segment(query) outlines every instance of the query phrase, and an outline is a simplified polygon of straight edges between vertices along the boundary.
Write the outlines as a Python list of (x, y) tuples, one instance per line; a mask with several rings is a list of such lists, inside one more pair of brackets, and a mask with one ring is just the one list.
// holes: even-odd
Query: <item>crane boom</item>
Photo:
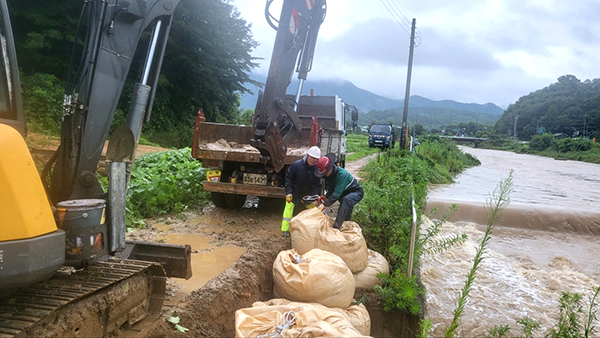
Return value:
[[(287, 141), (298, 131), (302, 129), (302, 125), (297, 115), (298, 103), (303, 83), (311, 69), (319, 27), (323, 21), (326, 11), (326, 0), (284, 0), (281, 13), (267, 79), (264, 90), (259, 93), (254, 116), (254, 136), (250, 143), (260, 151), (262, 161), (278, 173), (283, 167), (287, 149)], [(293, 99), (286, 95), (295, 67), (298, 74), (299, 86)], [(275, 28), (270, 19), (269, 7), (273, 0), (267, 0), (266, 12), (267, 20)]]

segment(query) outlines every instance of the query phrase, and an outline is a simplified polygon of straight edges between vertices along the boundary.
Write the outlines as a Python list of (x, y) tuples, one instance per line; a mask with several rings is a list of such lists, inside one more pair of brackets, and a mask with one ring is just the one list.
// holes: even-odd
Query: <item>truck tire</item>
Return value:
[(223, 194), (226, 207), (229, 208), (233, 209), (237, 209), (241, 208), (244, 204), (246, 200), (246, 195), (227, 194)]
[(225, 202), (225, 193), (211, 192), (211, 198), (214, 205), (221, 208), (225, 208), (227, 206)]

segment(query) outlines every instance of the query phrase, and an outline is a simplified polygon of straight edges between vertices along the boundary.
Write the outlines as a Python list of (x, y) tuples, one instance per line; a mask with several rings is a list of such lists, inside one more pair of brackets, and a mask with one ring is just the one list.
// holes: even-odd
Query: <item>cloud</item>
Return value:
[[(600, 2), (589, 0), (566, 1), (562, 0), (459, 0), (455, 1), (435, 0), (424, 1), (412, 0), (404, 2), (395, 1), (327, 0), (328, 12), (320, 31), (313, 67), (308, 79), (342, 78), (352, 82), (357, 86), (383, 96), (399, 99), (404, 98), (407, 77), (410, 36), (410, 19), (416, 18), (419, 45), (415, 50), (410, 93), (433, 99), (450, 99), (465, 102), (485, 103), (490, 102), (506, 107), (523, 96), (554, 83), (562, 75), (571, 74), (582, 80), (600, 78)], [(237, 0), (234, 4), (239, 7), (243, 17), (252, 18), (254, 35), (261, 44), (254, 54), (265, 59), (258, 73), (266, 75), (275, 35), (264, 19), (264, 0)], [(384, 3), (398, 4), (402, 16), (393, 17)]]

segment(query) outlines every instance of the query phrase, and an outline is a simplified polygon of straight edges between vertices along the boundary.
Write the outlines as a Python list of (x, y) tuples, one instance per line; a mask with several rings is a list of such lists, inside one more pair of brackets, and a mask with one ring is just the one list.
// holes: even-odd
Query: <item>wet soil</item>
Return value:
[[(291, 248), (291, 239), (282, 237), (280, 229), (282, 212), (284, 205), (283, 200), (261, 199), (250, 197), (243, 209), (228, 209), (218, 208), (211, 204), (198, 206), (183, 213), (145, 220), (145, 227), (128, 232), (127, 239), (179, 244), (190, 244), (192, 248), (193, 277), (189, 280), (171, 279), (167, 280), (167, 294), (161, 315), (150, 317), (135, 327), (121, 332), (120, 337), (235, 337), (234, 311), (250, 306), (257, 301), (265, 301), (273, 298), (272, 264), (279, 252)], [(372, 335), (378, 337), (394, 337), (386, 328), (386, 322), (395, 322), (386, 319), (376, 294), (362, 292), (354, 297), (358, 299), (364, 295), (368, 300), (367, 307), (371, 313)], [(58, 145), (58, 141), (30, 134), (28, 142), (31, 148), (46, 150), (34, 160), (39, 164), (45, 162)], [(346, 169), (359, 179), (361, 170), (375, 155), (345, 164)], [(165, 321), (172, 315), (180, 318), (179, 325), (190, 330), (184, 334), (176, 330), (174, 324)], [(164, 148), (138, 145), (137, 154), (168, 150)]]
[[(283, 201), (268, 199), (249, 198), (244, 208), (235, 210), (218, 208), (211, 205), (205, 206), (174, 216), (147, 220), (146, 228), (129, 233), (128, 237), (132, 239), (165, 242), (179, 242), (188, 238), (192, 244), (193, 279), (199, 277), (196, 281), (190, 283), (180, 280), (170, 280), (167, 300), (163, 309), (163, 316), (157, 319), (144, 336), (153, 337), (235, 337), (235, 327), (234, 316), (236, 310), (250, 306), (257, 301), (265, 301), (273, 298), (272, 264), (279, 252), (291, 248), (290, 238), (283, 238), (280, 230)], [(384, 321), (378, 297), (374, 294), (367, 292), (368, 306), (375, 315), (372, 319), (373, 335), (380, 336), (392, 336), (384, 327)], [(346, 168), (356, 176), (370, 158), (348, 163)], [(186, 333), (179, 332), (166, 319), (175, 313), (180, 319), (180, 325), (188, 329)], [(212, 255), (221, 248), (223, 253), (234, 252), (231, 256)], [(364, 292), (355, 296), (361, 297)]]
[[(180, 279), (169, 279), (168, 284), (168, 291), (162, 315), (150, 323), (146, 323), (140, 337), (235, 337), (235, 310), (251, 307), (254, 302), (273, 299), (272, 265), (278, 253), (291, 248), (291, 239), (282, 237), (280, 229), (283, 202), (274, 200), (258, 201), (258, 206), (249, 198), (248, 208), (234, 210), (207, 206), (181, 214), (174, 218), (160, 218), (149, 220), (146, 228), (127, 234), (130, 239), (178, 242), (186, 237), (191, 238), (193, 271), (194, 275), (191, 280), (199, 276), (200, 282), (189, 283)], [(365, 296), (367, 300), (366, 305), (371, 317), (371, 335), (375, 337), (395, 337), (388, 325), (397, 326), (395, 332), (410, 327), (415, 327), (417, 318), (400, 317), (384, 313), (378, 296), (373, 292), (361, 290), (355, 294), (355, 300)], [(212, 258), (205, 258), (221, 248), (231, 252), (244, 247), (244, 252), (236, 259), (216, 255)], [(172, 315), (179, 317), (181, 326), (190, 330), (185, 333), (179, 332), (167, 319)], [(208, 244), (203, 240), (197, 242), (197, 238), (208, 239)], [(132, 331), (126, 331), (123, 336), (128, 336)], [(222, 264), (213, 264), (220, 259)], [(228, 266), (221, 271), (223, 264)]]
[[(192, 261), (201, 260), (201, 255), (211, 251), (215, 251), (222, 247), (237, 247), (245, 248), (245, 252), (228, 267), (204, 284), (184, 288), (179, 280), (170, 280), (168, 294), (162, 320), (157, 320), (154, 327), (147, 336), (154, 337), (215, 337), (234, 336), (234, 314), (237, 309), (251, 306), (253, 302), (272, 298), (272, 263), (279, 252), (290, 248), (291, 243), (289, 238), (283, 238), (279, 229), (282, 215), (274, 210), (283, 210), (276, 201), (265, 201), (258, 207), (245, 208), (237, 210), (217, 208), (213, 206), (208, 206), (187, 212), (174, 218), (159, 218), (148, 221), (147, 228), (129, 234), (129, 238), (160, 241), (171, 238), (175, 235), (202, 236), (209, 240), (207, 248), (192, 247)], [(185, 334), (177, 332), (173, 325), (165, 321), (175, 311), (181, 320), (180, 325), (191, 330)], [(214, 265), (206, 264), (208, 268), (196, 263), (196, 267), (193, 271), (194, 276), (215, 275)]]

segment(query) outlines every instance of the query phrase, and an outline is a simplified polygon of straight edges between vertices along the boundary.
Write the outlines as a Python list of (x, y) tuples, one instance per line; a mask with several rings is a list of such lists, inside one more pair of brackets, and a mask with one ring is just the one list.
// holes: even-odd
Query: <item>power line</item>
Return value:
[[(411, 30), (412, 22), (409, 18), (408, 12), (403, 7), (398, 0), (380, 0), (384, 6), (388, 11), (392, 17), (398, 24), (407, 34), (411, 35), (410, 30)], [(417, 28), (415, 36), (415, 47), (418, 47), (421, 43), (422, 40), (420, 31)]]
[(404, 26), (402, 23), (402, 21), (398, 16), (398, 15), (391, 6), (391, 4), (389, 4), (388, 0), (380, 0), (384, 6), (388, 11), (393, 18), (398, 24), (406, 33), (410, 35), (410, 33), (408, 29), (408, 26)]
[[(405, 20), (405, 22), (410, 23), (409, 27), (410, 26), (412, 25), (412, 20), (408, 18), (410, 17), (410, 16), (404, 7), (400, 4), (399, 0), (391, 0), (394, 5), (396, 8), (401, 14)], [(415, 47), (419, 46), (421, 42), (421, 34), (417, 27), (415, 38), (416, 42)]]
[(399, 13), (397, 9), (397, 6), (392, 3), (390, 3), (390, 0), (385, 0), (387, 3), (390, 9), (394, 12), (395, 16), (407, 30), (407, 32), (410, 32), (411, 28), (411, 22), (403, 13)]
[(406, 22), (410, 23), (411, 21), (407, 12), (400, 4), (398, 1), (399, 0), (391, 0), (394, 5), (398, 11), (406, 21)]

